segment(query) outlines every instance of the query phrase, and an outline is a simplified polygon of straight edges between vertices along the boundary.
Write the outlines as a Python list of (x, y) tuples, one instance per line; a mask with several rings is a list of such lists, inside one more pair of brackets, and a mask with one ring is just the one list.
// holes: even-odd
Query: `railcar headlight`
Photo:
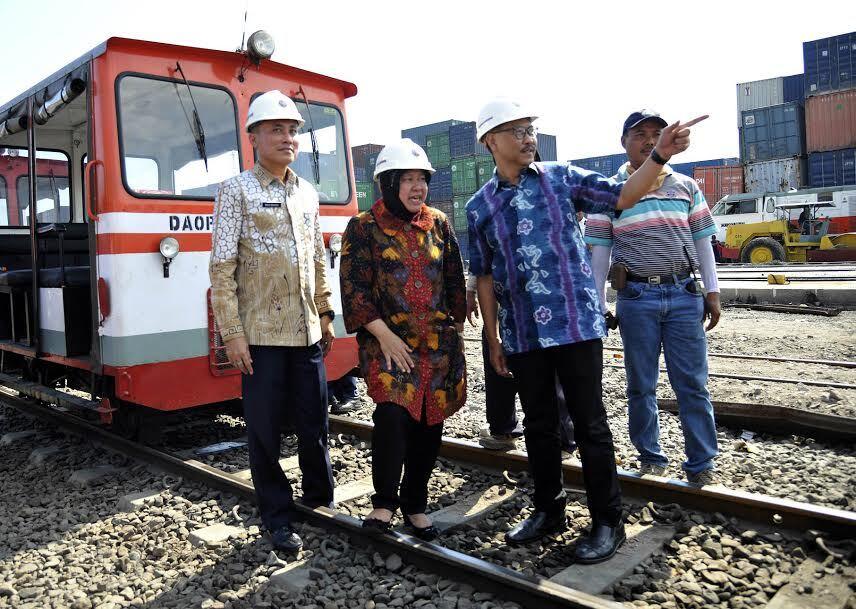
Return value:
[(329, 243), (329, 247), (331, 251), (336, 253), (340, 253), (342, 248), (342, 234), (334, 234), (330, 236)]
[(165, 237), (160, 241), (159, 248), (160, 252), (165, 259), (172, 260), (178, 254), (180, 249), (178, 240), (173, 237)]
[(163, 274), (164, 278), (169, 278), (169, 268), (172, 261), (177, 255), (179, 252), (179, 243), (176, 238), (170, 236), (162, 238), (159, 245), (159, 250), (163, 258)]
[(258, 64), (263, 59), (269, 59), (275, 51), (275, 43), (273, 37), (262, 29), (253, 33), (249, 38), (247, 44), (247, 51), (251, 60)]

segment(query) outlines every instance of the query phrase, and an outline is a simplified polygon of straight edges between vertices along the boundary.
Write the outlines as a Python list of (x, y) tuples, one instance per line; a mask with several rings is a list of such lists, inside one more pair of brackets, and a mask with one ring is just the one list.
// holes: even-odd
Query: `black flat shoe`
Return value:
[(624, 523), (620, 523), (613, 527), (601, 524), (594, 524), (589, 535), (578, 542), (575, 552), (575, 562), (581, 564), (593, 564), (605, 561), (612, 557), (626, 540)]
[(299, 536), (291, 527), (286, 525), (279, 528), (271, 533), (271, 542), (275, 549), (285, 552), (294, 553), (299, 551), (302, 547), (303, 543)]
[(345, 398), (332, 405), (330, 409), (330, 414), (341, 415), (349, 413), (353, 411), (357, 408), (356, 398)]
[(559, 532), (565, 530), (567, 525), (564, 509), (560, 511), (554, 512), (536, 511), (505, 534), (506, 542), (510, 544), (518, 544), (527, 543), (539, 539), (547, 534)]
[(432, 541), (441, 535), (438, 528), (432, 524), (426, 527), (417, 527), (410, 521), (409, 517), (405, 516), (404, 521), (404, 529), (413, 536), (425, 541)]
[(391, 521), (385, 521), (370, 517), (365, 517), (362, 522), (362, 528), (380, 533), (391, 531)]

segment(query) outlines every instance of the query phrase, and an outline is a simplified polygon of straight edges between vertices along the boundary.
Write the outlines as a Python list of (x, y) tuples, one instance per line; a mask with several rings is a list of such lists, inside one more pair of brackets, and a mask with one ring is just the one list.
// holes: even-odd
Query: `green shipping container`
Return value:
[(452, 174), (452, 189), (454, 195), (468, 195), (474, 193), (477, 189), (476, 160), (477, 156), (470, 156), (457, 159), (451, 164)]
[(495, 166), (492, 156), (481, 156), (477, 157), (476, 165), (477, 179), (477, 186), (480, 188), (491, 179)]
[(471, 195), (458, 195), (453, 197), (454, 219), (453, 225), (454, 229), (458, 235), (467, 233), (466, 203), (470, 200)]
[(365, 211), (371, 208), (375, 200), (374, 197), (374, 184), (371, 182), (356, 182), (356, 192), (358, 207), (359, 211)]
[(434, 134), (427, 136), (426, 147), (426, 152), (429, 160), (435, 169), (449, 167), (451, 159), (450, 152), (449, 134), (448, 130), (443, 132)]

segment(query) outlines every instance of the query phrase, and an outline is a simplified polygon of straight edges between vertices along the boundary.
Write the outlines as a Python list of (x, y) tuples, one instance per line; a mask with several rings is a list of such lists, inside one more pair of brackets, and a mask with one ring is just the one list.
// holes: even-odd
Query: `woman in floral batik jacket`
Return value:
[(360, 350), (360, 363), (370, 396), (376, 403), (372, 444), (373, 508), (363, 526), (388, 531), (393, 514), (401, 506), (407, 530), (423, 539), (433, 539), (439, 533), (425, 514), (427, 506), (427, 485), (441, 444), (443, 421), (463, 405), (466, 395), (465, 364), (461, 336), (466, 310), (465, 281), (458, 243), (445, 214), (427, 205), (428, 183), (434, 171), (423, 150), (409, 139), (387, 146), (378, 156), (375, 174), (383, 195), (371, 208), (351, 220), (344, 234), (340, 272), (345, 326), (348, 332), (356, 332)]

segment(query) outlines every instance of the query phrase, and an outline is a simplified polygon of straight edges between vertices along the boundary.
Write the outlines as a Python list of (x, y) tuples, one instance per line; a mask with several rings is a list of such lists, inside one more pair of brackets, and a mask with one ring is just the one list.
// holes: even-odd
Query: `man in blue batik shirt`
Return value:
[(516, 101), (498, 98), (482, 107), (477, 124), (477, 137), (491, 150), (497, 166), (494, 176), (467, 203), (471, 274), (477, 275), (477, 288), (492, 365), (500, 375), (516, 377), (525, 418), (525, 437), (530, 468), (534, 482), (534, 513), (506, 533), (508, 543), (525, 543), (566, 528), (565, 499), (562, 483), (555, 377), (562, 385), (573, 422), (582, 462), (587, 499), (593, 522), (590, 535), (578, 543), (575, 552), (576, 563), (596, 563), (610, 558), (625, 539), (613, 444), (602, 399), (602, 338), (607, 334), (592, 272), (575, 212), (601, 213), (632, 207), (651, 187), (667, 159), (689, 147), (689, 127), (703, 117), (684, 125), (676, 123), (665, 128), (651, 156), (624, 184), (563, 163), (535, 163), (536, 141), (535, 114)]

